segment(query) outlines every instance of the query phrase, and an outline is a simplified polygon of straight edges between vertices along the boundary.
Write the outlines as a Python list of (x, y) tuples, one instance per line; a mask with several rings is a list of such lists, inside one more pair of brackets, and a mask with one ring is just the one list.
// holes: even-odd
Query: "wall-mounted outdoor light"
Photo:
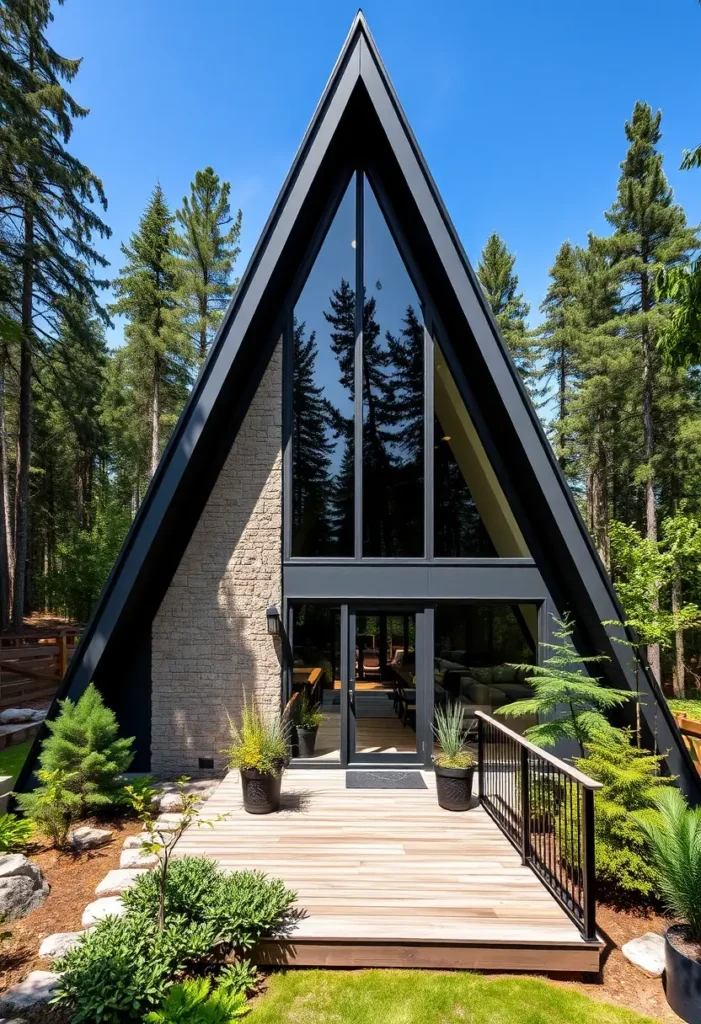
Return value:
[(280, 634), (280, 615), (277, 607), (271, 605), (266, 609), (267, 631), (269, 635), (276, 636)]

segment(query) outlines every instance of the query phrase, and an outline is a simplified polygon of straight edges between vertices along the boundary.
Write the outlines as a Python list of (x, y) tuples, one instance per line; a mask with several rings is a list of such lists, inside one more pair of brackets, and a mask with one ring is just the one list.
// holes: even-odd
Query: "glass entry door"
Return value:
[(424, 759), (425, 739), (424, 735), (426, 694), (424, 676), (423, 611), (415, 608), (371, 608), (351, 606), (349, 610), (348, 677), (347, 697), (348, 759), (349, 763), (421, 763)]

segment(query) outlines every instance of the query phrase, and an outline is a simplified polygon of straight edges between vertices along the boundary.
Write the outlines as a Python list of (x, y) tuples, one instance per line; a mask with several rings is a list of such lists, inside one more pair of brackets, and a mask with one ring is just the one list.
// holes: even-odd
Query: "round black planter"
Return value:
[(298, 756), (301, 758), (310, 758), (314, 756), (315, 746), (318, 729), (318, 726), (308, 729), (297, 726), (298, 746)]
[(280, 803), (281, 781), (282, 772), (277, 775), (273, 775), (253, 769), (241, 769), (240, 772), (242, 784), (244, 809), (250, 814), (264, 814), (278, 811)]
[(436, 780), (438, 803), (442, 808), (453, 811), (463, 811), (468, 809), (471, 801), (474, 772), (474, 767), (466, 768), (447, 768), (434, 764)]
[(701, 962), (690, 958), (678, 949), (669, 936), (685, 936), (686, 925), (674, 925), (665, 932), (665, 950), (666, 998), (672, 1010), (688, 1024), (701, 1024)]

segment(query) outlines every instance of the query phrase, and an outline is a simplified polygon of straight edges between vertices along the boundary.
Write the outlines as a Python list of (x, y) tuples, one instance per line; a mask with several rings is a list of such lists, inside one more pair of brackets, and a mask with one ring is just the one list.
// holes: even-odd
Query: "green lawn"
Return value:
[(554, 1024), (653, 1024), (651, 1019), (549, 983), (525, 978), (490, 978), (475, 974), (385, 970), (353, 971), (297, 970), (273, 974), (265, 994), (253, 1002), (253, 1010), (246, 1019), (250, 1024)]
[(0, 752), (0, 776), (11, 775), (15, 780), (29, 752), (31, 745), (31, 741), (3, 748)]

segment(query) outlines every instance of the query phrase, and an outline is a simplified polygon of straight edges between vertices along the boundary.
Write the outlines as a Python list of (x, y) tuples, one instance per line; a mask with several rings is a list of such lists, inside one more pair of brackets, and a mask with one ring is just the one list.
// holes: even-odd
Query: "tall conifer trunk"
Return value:
[[(678, 629), (675, 633), (675, 642), (674, 646), (675, 658), (673, 676), (673, 689), (676, 697), (683, 697), (685, 688), (684, 630)], [(672, 582), (672, 616), (678, 616), (682, 606), (682, 586), (680, 568), (677, 562), (675, 566), (674, 576)]]
[(160, 357), (155, 353), (154, 357), (152, 391), (151, 412), (151, 464), (150, 475), (153, 476), (158, 465), (160, 444)]
[(14, 574), (12, 622), (15, 629), (22, 628), (24, 618), (28, 546), (29, 510), (29, 470), (31, 454), (32, 408), (32, 347), (33, 325), (33, 264), (34, 220), (31, 211), (26, 210), (24, 220), (24, 245), (21, 314), (22, 333), (20, 351), (18, 436), (15, 502)]
[[(655, 454), (654, 418), (653, 409), (653, 345), (648, 324), (643, 322), (641, 335), (642, 347), (642, 418), (644, 457), (647, 467), (645, 486), (645, 523), (646, 539), (657, 545), (658, 539), (657, 513), (652, 460)], [(659, 644), (650, 644), (647, 650), (648, 661), (657, 680), (661, 683), (661, 660)], [(640, 280), (641, 294), (641, 310), (646, 314), (651, 308), (648, 275), (643, 273)], [(655, 595), (651, 603), (651, 610), (654, 616), (659, 612), (659, 597)]]
[(3, 551), (0, 555), (0, 572), (6, 576), (6, 582), (3, 589), (5, 602), (4, 612), (0, 612), (0, 617), (6, 620), (4, 625), (8, 625), (12, 600), (14, 577), (14, 534), (12, 516), (12, 506), (9, 479), (9, 463), (7, 447), (6, 408), (6, 371), (7, 355), (4, 347), (0, 352), (0, 513), (2, 517), (2, 541)]

